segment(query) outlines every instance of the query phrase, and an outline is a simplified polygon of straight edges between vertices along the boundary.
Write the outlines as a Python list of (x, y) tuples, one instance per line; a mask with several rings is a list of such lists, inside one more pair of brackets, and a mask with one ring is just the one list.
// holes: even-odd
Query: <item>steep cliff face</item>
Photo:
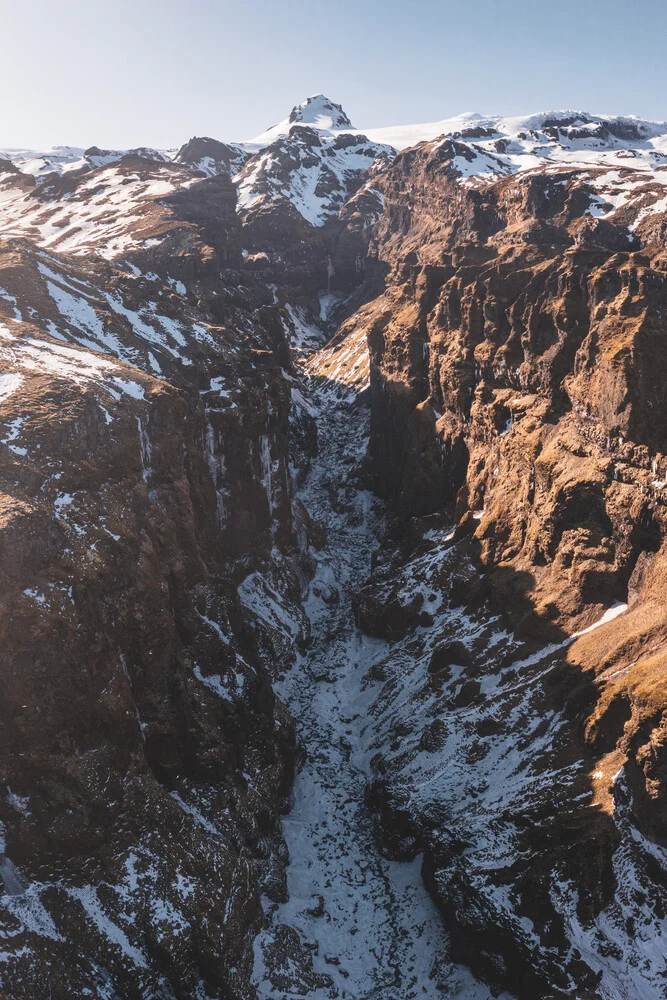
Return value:
[[(378, 181), (386, 202), (368, 251), (389, 267), (386, 290), (360, 313), (370, 348), (371, 452), (375, 488), (395, 507), (401, 554), (381, 564), (357, 602), (363, 628), (398, 643), (386, 664), (387, 686), (379, 699), (376, 806), (383, 835), (400, 855), (425, 850), (425, 877), (454, 927), (461, 928), (461, 954), (486, 977), (528, 996), (569, 994), (575, 983), (588, 996), (606, 996), (618, 986), (658, 996), (659, 968), (642, 942), (661, 932), (661, 877), (646, 837), (665, 843), (663, 648), (667, 621), (660, 598), (665, 546), (663, 337), (667, 291), (661, 202), (643, 177), (624, 180), (638, 195), (598, 217), (598, 172), (553, 167), (501, 179), (465, 180), (456, 143), (441, 141), (401, 153)], [(624, 926), (633, 899), (628, 883), (641, 883), (645, 902), (632, 930)]]
[[(269, 884), (281, 846), (278, 815), (290, 786), (295, 754), (293, 722), (272, 689), (272, 673), (289, 665), (293, 652), (276, 631), (245, 604), (237, 586), (268, 560), (290, 560), (281, 585), (298, 596), (299, 553), (288, 464), (290, 388), (282, 367), (290, 363), (284, 323), (267, 290), (241, 275), (240, 231), (230, 179), (219, 176), (156, 201), (150, 164), (116, 167), (113, 182), (141, 193), (114, 206), (114, 227), (136, 235), (100, 254), (46, 252), (28, 238), (3, 241), (0, 340), (0, 465), (2, 480), (2, 685), (5, 713), (0, 739), (2, 866), (3, 989), (12, 997), (133, 996), (247, 996), (252, 968), (252, 939), (261, 922), (260, 889)], [(98, 187), (92, 174), (69, 190), (61, 211), (88, 213)], [(87, 229), (86, 239), (104, 243), (104, 233)]]

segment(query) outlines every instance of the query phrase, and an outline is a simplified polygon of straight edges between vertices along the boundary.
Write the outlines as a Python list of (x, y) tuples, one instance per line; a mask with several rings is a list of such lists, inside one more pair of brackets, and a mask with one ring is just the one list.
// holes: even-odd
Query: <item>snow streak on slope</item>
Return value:
[(321, 350), (306, 360), (305, 369), (318, 386), (318, 392), (322, 398), (331, 394), (337, 398), (351, 390), (361, 393), (368, 388), (370, 376), (370, 363), (366, 327), (360, 324), (358, 329), (354, 329), (342, 338), (335, 337)]
[(304, 603), (311, 627), (311, 641), (277, 689), (297, 721), (308, 758), (295, 782), (292, 807), (282, 826), (291, 857), (287, 875), (289, 901), (278, 904), (264, 901), (268, 924), (256, 942), (255, 978), (260, 998), (274, 1000), (293, 994), (320, 1000), (335, 998), (393, 1000), (448, 997), (485, 1000), (491, 996), (465, 969), (451, 964), (441, 918), (422, 885), (419, 858), (408, 864), (385, 860), (378, 849), (364, 795), (371, 775), (370, 707), (378, 692), (367, 671), (387, 653), (387, 643), (365, 637), (355, 626), (351, 597), (370, 571), (370, 559), (383, 523), (378, 503), (357, 483), (358, 465), (366, 450), (367, 415), (352, 391), (337, 399), (322, 382), (317, 390), (302, 389), (318, 422), (319, 450), (300, 497), (312, 516), (327, 525), (327, 544), (317, 555), (317, 566)]
[(71, 190), (52, 192), (47, 184), (38, 189), (25, 187), (25, 179), (16, 174), (0, 174), (0, 226), (3, 236), (24, 236), (49, 249), (79, 255), (97, 254), (109, 259), (145, 245), (146, 236), (153, 233), (155, 226), (150, 214), (155, 212), (158, 200), (198, 180), (188, 169), (156, 165), (145, 169), (142, 174), (128, 166), (110, 166), (86, 176)]
[(135, 372), (85, 351), (28, 336), (21, 339), (15, 337), (5, 324), (0, 323), (0, 358), (3, 363), (14, 366), (24, 371), (56, 375), (75, 382), (84, 388), (94, 383), (100, 385), (105, 392), (117, 400), (126, 395), (138, 399), (144, 399), (145, 387), (127, 376), (130, 372), (134, 377)]

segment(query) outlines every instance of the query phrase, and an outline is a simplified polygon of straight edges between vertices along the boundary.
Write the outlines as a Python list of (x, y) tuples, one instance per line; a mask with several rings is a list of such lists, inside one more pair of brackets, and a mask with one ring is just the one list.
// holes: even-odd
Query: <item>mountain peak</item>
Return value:
[(316, 129), (323, 132), (335, 132), (343, 130), (354, 130), (352, 123), (341, 106), (321, 93), (309, 97), (301, 103), (293, 107), (288, 117), (253, 139), (249, 142), (254, 145), (266, 145), (283, 136), (288, 135), (292, 125), (299, 124)]
[(306, 100), (292, 109), (289, 118), (290, 123), (301, 123), (314, 126), (321, 129), (332, 129), (353, 128), (352, 123), (342, 107), (321, 93), (307, 98)]

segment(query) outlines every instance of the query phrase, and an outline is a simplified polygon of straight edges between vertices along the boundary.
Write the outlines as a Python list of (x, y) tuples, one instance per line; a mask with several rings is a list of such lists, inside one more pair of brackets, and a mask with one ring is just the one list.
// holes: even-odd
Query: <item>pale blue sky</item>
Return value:
[(342, 104), (358, 128), (434, 120), (471, 110), (509, 115), (563, 107), (667, 120), (667, 0), (403, 0), (340, 0), (328, 3), (300, 0), (282, 4), (261, 0), (53, 0), (0, 0), (2, 51), (0, 67), (0, 146), (45, 146), (54, 143), (124, 147), (136, 145), (176, 146), (196, 134), (225, 139), (247, 139), (287, 115), (292, 106), (311, 94), (322, 92)]

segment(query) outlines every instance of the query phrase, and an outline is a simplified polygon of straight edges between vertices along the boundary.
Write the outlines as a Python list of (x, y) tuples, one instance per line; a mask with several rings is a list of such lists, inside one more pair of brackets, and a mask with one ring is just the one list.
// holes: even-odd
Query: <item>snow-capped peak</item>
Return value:
[(324, 132), (354, 131), (354, 127), (342, 107), (324, 95), (320, 94), (309, 97), (304, 101), (294, 107), (288, 117), (254, 138), (247, 145), (263, 147), (288, 134), (293, 125), (303, 125)]
[(289, 118), (290, 123), (300, 123), (313, 126), (319, 129), (352, 129), (353, 125), (341, 105), (332, 101), (324, 95), (320, 94), (308, 98), (303, 102), (293, 108)]

